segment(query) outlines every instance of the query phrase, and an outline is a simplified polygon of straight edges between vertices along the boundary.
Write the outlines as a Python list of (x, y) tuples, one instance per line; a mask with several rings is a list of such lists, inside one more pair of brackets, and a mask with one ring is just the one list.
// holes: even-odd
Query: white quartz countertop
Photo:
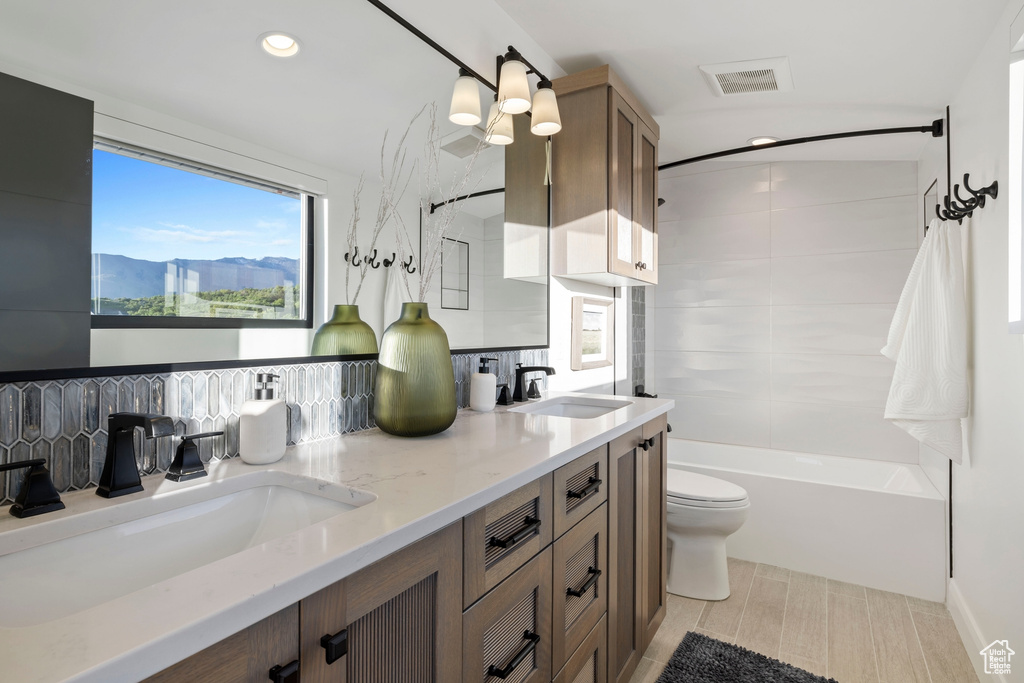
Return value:
[(4, 679), (21, 683), (69, 681), (135, 681), (153, 674), (436, 531), (608, 441), (672, 409), (672, 400), (631, 398), (631, 405), (588, 420), (511, 412), (501, 406), (486, 414), (462, 409), (452, 427), (440, 434), (418, 438), (393, 437), (375, 429), (291, 447), (280, 462), (255, 468), (235, 458), (210, 464), (208, 477), (185, 483), (170, 482), (159, 475), (142, 479), (146, 492), (107, 501), (90, 490), (65, 495), (66, 510), (20, 521), (4, 513), (0, 525), (0, 555), (10, 550), (6, 532), (35, 527), (43, 534), (47, 522), (90, 510), (115, 510), (120, 501), (188, 487), (215, 486), (218, 481), (260, 470), (271, 470), (343, 485), (376, 495), (375, 501), (271, 541), (69, 616), (22, 628), (0, 628), (0, 655)]

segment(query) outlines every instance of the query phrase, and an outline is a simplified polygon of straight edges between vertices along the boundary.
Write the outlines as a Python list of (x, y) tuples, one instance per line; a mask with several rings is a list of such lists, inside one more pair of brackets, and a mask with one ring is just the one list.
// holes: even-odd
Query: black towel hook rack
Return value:
[(971, 187), (969, 181), (969, 173), (965, 173), (963, 177), (963, 187), (970, 196), (965, 198), (960, 193), (960, 184), (954, 184), (950, 190), (951, 176), (951, 164), (950, 159), (951, 141), (950, 109), (946, 106), (946, 147), (947, 193), (944, 197), (941, 204), (936, 204), (935, 211), (937, 217), (942, 220), (955, 220), (962, 224), (964, 218), (972, 216), (975, 210), (984, 208), (987, 196), (996, 199), (998, 195), (998, 181), (994, 181), (989, 185), (976, 190)]

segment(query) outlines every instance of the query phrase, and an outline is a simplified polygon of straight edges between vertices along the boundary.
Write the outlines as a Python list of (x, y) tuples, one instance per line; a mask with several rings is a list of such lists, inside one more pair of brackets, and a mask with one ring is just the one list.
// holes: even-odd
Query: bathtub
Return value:
[(668, 439), (668, 467), (688, 470), (734, 482), (747, 490), (751, 506), (747, 523), (726, 541), (728, 556), (772, 565), (944, 603), (947, 565), (945, 501), (919, 466), (674, 439)]

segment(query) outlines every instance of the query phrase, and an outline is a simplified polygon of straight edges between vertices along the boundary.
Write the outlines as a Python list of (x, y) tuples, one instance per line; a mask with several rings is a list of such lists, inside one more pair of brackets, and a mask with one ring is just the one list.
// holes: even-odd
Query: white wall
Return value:
[[(1008, 289), (1020, 284), (1008, 282), (1008, 228), (1010, 208), (1006, 188), (1009, 164), (1008, 121), (1008, 62), (1011, 39), (1011, 24), (1024, 3), (1011, 0), (985, 48), (978, 54), (967, 79), (959, 85), (951, 103), (951, 167), (954, 182), (961, 182), (964, 172), (970, 173), (972, 185), (984, 185), (998, 179), (1000, 196), (969, 220), (970, 252), (968, 306), (972, 320), (970, 341), (973, 362), (971, 412), (968, 422), (969, 459), (963, 466), (953, 465), (953, 583), (949, 605), (975, 665), (981, 662), (975, 652), (995, 639), (1006, 639), (1020, 653), (1024, 638), (1024, 418), (1024, 338), (1007, 332)], [(940, 195), (945, 194), (945, 140), (935, 140), (920, 160), (919, 189), (936, 177), (942, 177)], [(1024, 662), (1018, 654), (1012, 663), (1016, 675), (1006, 680), (1024, 680)], [(993, 678), (980, 673), (982, 680)]]
[(654, 311), (647, 389), (677, 401), (671, 420), (675, 436), (697, 440), (910, 463), (918, 463), (918, 443), (882, 418), (894, 364), (879, 354), (918, 245), (917, 171), (915, 162), (782, 162), (748, 165), (729, 164), (662, 172), (659, 193), (666, 200), (659, 217), (660, 261), (659, 285), (649, 290), (648, 309)]
[[(556, 369), (556, 375), (547, 378), (547, 388), (559, 391), (583, 391), (610, 394), (615, 394), (615, 365), (578, 371), (571, 370), (571, 339), (572, 297), (577, 296), (591, 296), (612, 299), (615, 293), (615, 289), (551, 276), (549, 297), (550, 303), (550, 335), (549, 364)], [(620, 331), (616, 330), (617, 345), (620, 338)]]

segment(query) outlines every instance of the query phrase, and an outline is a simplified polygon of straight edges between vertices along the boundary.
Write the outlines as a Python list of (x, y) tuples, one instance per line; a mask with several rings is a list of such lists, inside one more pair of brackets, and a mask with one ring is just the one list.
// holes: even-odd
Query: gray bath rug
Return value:
[(656, 683), (838, 683), (833, 679), (825, 678), (735, 645), (730, 644), (693, 632), (688, 631)]

